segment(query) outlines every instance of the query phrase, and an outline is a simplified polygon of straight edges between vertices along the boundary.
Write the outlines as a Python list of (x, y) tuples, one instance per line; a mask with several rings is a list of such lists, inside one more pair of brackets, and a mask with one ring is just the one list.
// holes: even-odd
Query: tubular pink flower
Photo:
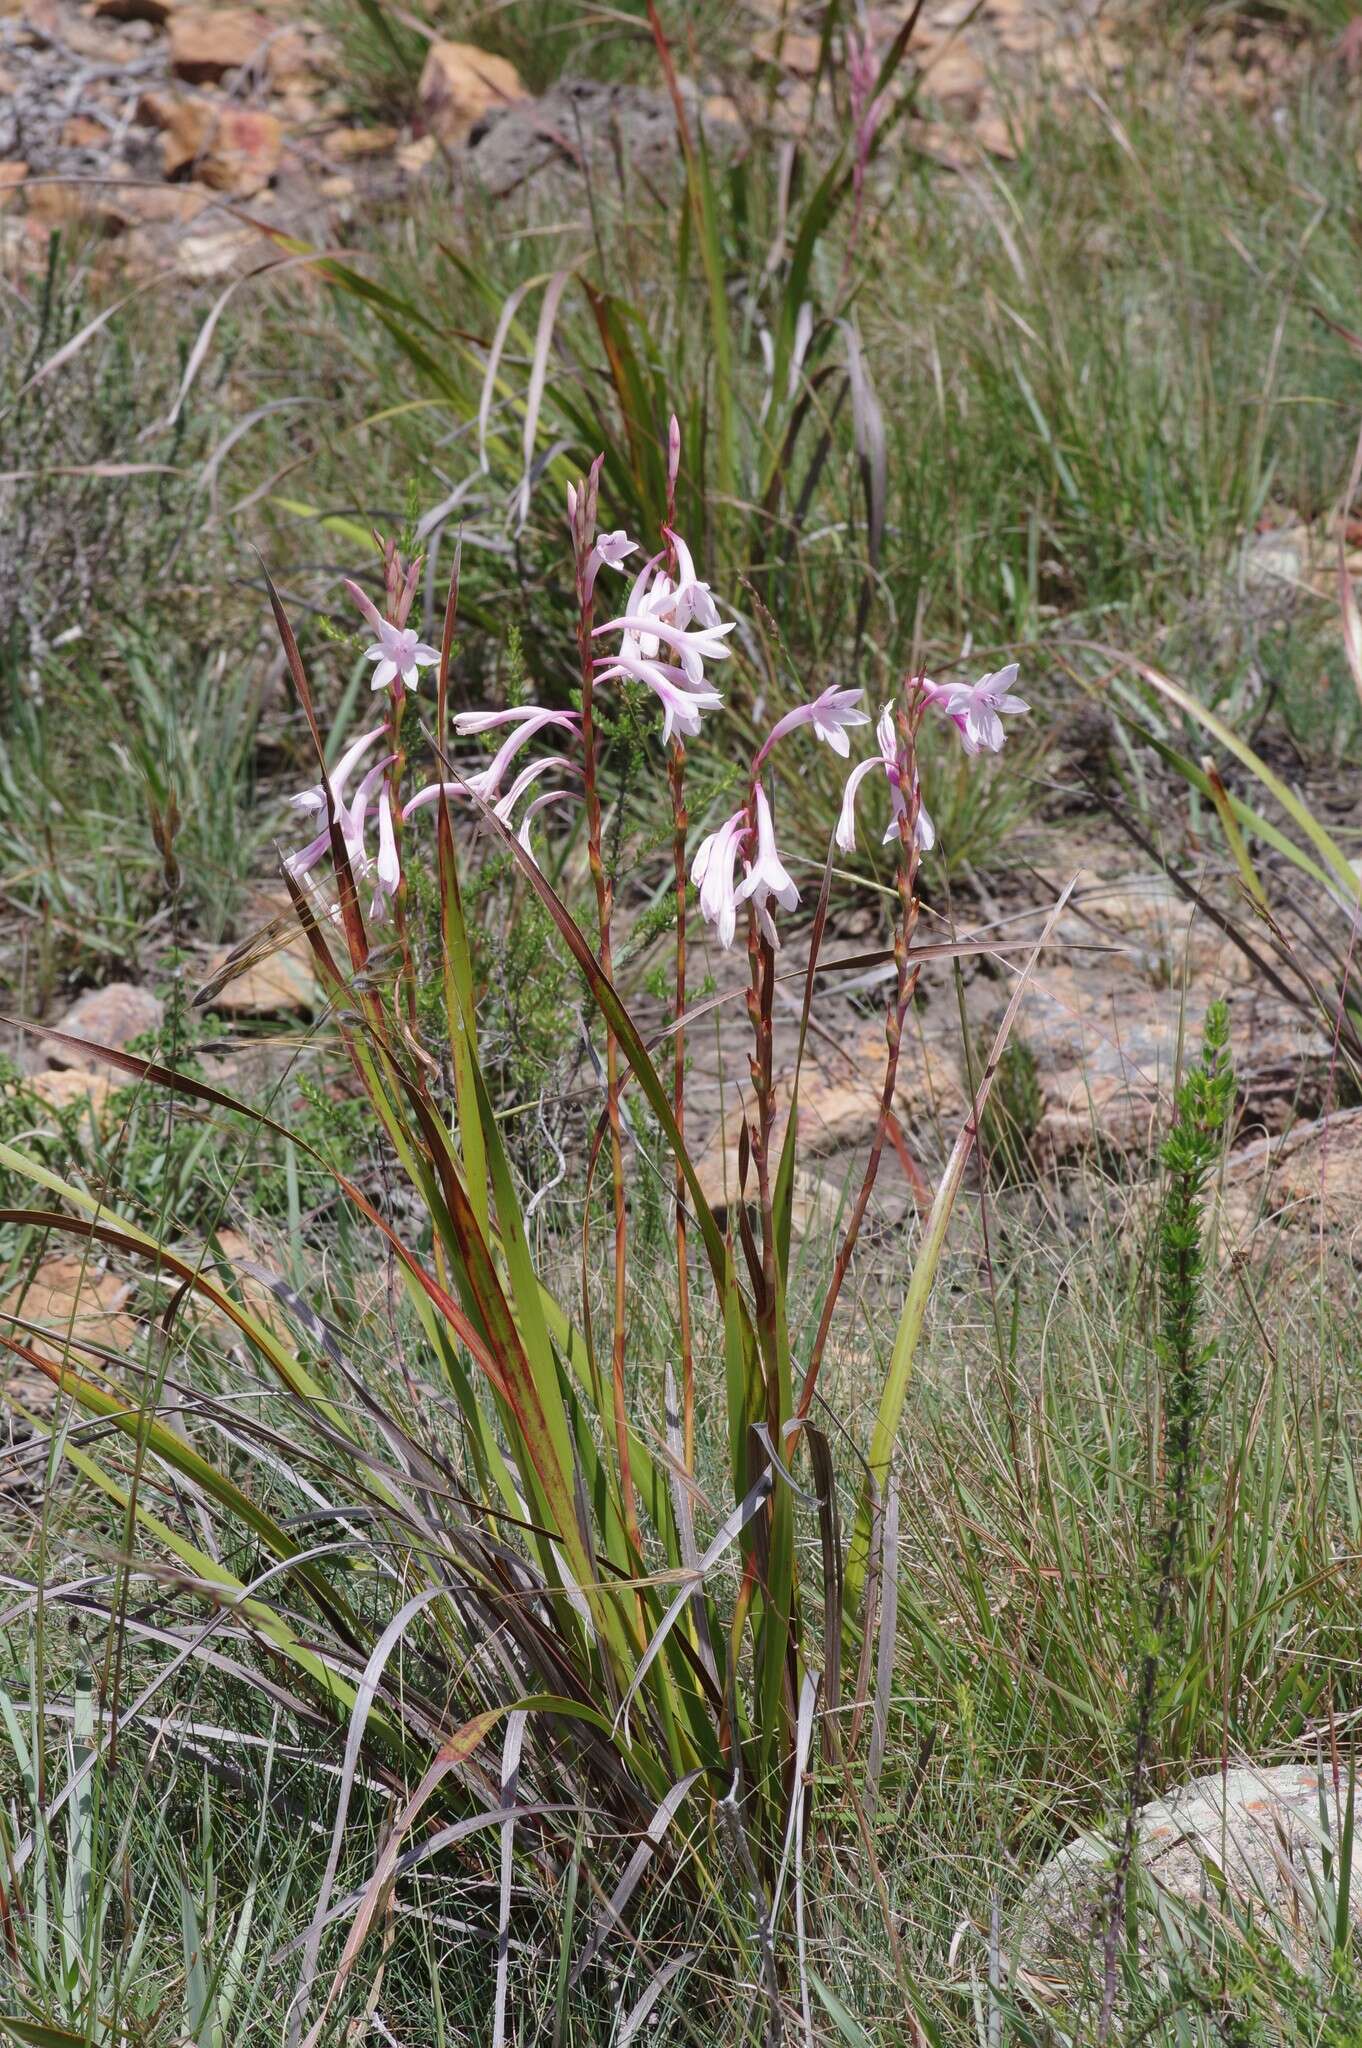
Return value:
[[(338, 809), (343, 805), (345, 792), (354, 770), (371, 745), (389, 729), (385, 723), (371, 729), (351, 743), (327, 778), (333, 801)], [(326, 784), (317, 784), (288, 798), (289, 806), (303, 813), (310, 813), (326, 809)]]
[(520, 770), (510, 787), (494, 806), (495, 815), (505, 824), (509, 826), (514, 809), (523, 793), (542, 775), (550, 770), (559, 769), (570, 772), (577, 772), (564, 754), (555, 754), (536, 758)]
[(531, 842), (531, 827), (534, 817), (547, 807), (564, 802), (579, 802), (583, 801), (574, 792), (566, 790), (552, 790), (543, 793), (534, 798), (526, 809), (517, 836), (519, 843), (530, 858), (535, 859)]
[[(460, 736), (470, 736), (511, 724), (518, 724), (541, 715), (544, 708), (536, 705), (526, 705), (495, 711), (471, 711), (457, 714), (452, 721), (455, 733)], [(578, 721), (581, 714), (571, 711), (555, 714), (564, 720)]]
[(534, 735), (552, 725), (575, 730), (577, 714), (543, 709), (535, 707), (529, 716), (520, 722), (495, 755), (487, 768), (467, 776), (467, 788), (490, 803), (499, 795), (501, 782), (512, 759)]
[[(887, 705), (881, 711), (876, 726), (878, 752), (853, 768), (847, 779), (835, 835), (836, 844), (844, 852), (853, 853), (856, 845), (855, 804), (860, 786), (872, 771), (879, 770), (886, 775), (891, 791), (891, 818), (882, 840), (887, 844), (898, 835), (898, 821), (909, 809), (903, 792), (896, 731), (892, 712)], [(919, 784), (915, 835), (919, 849), (924, 853), (932, 849), (936, 840), (934, 825), (922, 801)]]
[(626, 674), (645, 684), (657, 697), (663, 708), (663, 742), (670, 741), (674, 729), (688, 736), (694, 736), (701, 730), (701, 711), (721, 708), (723, 700), (717, 692), (707, 686), (694, 684), (684, 670), (639, 656), (626, 644), (615, 659), (598, 670), (597, 681), (607, 682)]
[[(397, 757), (391, 754), (370, 768), (363, 778), (349, 807), (338, 802), (336, 814), (347, 856), (360, 873), (367, 872), (369, 864), (365, 849), (364, 836), (368, 803), (373, 790)], [(315, 838), (285, 861), (290, 873), (297, 877), (306, 873), (324, 857), (330, 846), (329, 828), (325, 827)]]
[(918, 686), (923, 702), (929, 707), (939, 711), (955, 724), (963, 750), (969, 756), (977, 755), (981, 749), (966, 732), (965, 717), (963, 711), (957, 714), (952, 707), (961, 687), (957, 685), (939, 685), (930, 679), (924, 677), (919, 679)]
[(414, 689), (419, 685), (419, 669), (440, 663), (440, 651), (420, 641), (413, 630), (399, 627), (382, 618), (370, 599), (356, 583), (345, 578), (345, 587), (378, 637), (364, 652), (364, 658), (375, 664), (371, 685), (374, 690), (386, 688), (398, 677), (405, 688)]
[(360, 782), (342, 828), (348, 852), (353, 860), (357, 859), (363, 872), (368, 870), (368, 859), (365, 852), (364, 839), (368, 805), (374, 790), (384, 779), (396, 756), (390, 755), (370, 769)]
[(715, 929), (720, 945), (726, 950), (732, 946), (736, 931), (736, 897), (734, 876), (740, 841), (746, 829), (746, 814), (740, 809), (702, 841), (692, 863), (691, 880), (698, 889), (701, 914)]
[(697, 577), (693, 559), (686, 544), (679, 534), (667, 527), (666, 532), (675, 550), (677, 566), (677, 583), (674, 602), (677, 624), (698, 623), (703, 629), (720, 627), (720, 616), (709, 585)]
[(406, 801), (401, 811), (404, 823), (409, 821), (417, 810), (436, 801), (442, 792), (449, 799), (468, 798), (468, 785), (464, 782), (438, 781), (424, 786)]
[(967, 752), (1001, 751), (1007, 737), (1001, 716), (1026, 714), (1031, 708), (1026, 701), (1010, 693), (1018, 673), (1018, 664), (1012, 662), (999, 671), (987, 674), (972, 686), (956, 685), (943, 690), (934, 685), (928, 702), (937, 704), (956, 725)]
[(376, 865), (376, 887), (370, 910), (371, 919), (378, 921), (386, 916), (389, 903), (400, 883), (400, 867), (392, 816), (389, 786), (385, 780), (380, 794), (378, 812), (379, 850)]
[(615, 619), (595, 629), (595, 633), (618, 632), (629, 633), (658, 640), (674, 649), (681, 656), (681, 664), (693, 681), (698, 682), (703, 678), (703, 661), (728, 658), (730, 651), (724, 643), (726, 636), (734, 630), (732, 623), (690, 630), (673, 624), (648, 610)]
[(747, 876), (734, 893), (736, 903), (751, 899), (764, 935), (773, 946), (779, 947), (779, 939), (769, 905), (774, 901), (788, 911), (794, 911), (800, 900), (799, 891), (781, 862), (776, 843), (772, 815), (764, 787), (758, 782), (754, 795), (757, 838), (756, 860), (747, 862)]
[(758, 754), (757, 766), (766, 758), (778, 741), (803, 725), (811, 725), (816, 737), (830, 746), (834, 752), (845, 758), (849, 757), (850, 745), (845, 729), (870, 723), (868, 714), (858, 708), (862, 692), (858, 690), (829, 688), (812, 701), (797, 707), (778, 720)]

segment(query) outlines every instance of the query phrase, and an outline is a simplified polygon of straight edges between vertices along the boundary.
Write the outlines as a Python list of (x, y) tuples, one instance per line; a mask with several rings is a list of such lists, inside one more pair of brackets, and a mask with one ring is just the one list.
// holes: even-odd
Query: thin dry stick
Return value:
[(797, 1413), (803, 1419), (811, 1406), (835, 1310), (874, 1189), (892, 1115), (904, 1024), (917, 986), (919, 967), (908, 959), (918, 917), (916, 881), (920, 857), (917, 834), (921, 795), (916, 767), (915, 736), (922, 709), (920, 700), (899, 709), (900, 774), (910, 792), (898, 820), (900, 843), (896, 873), (900, 910), (893, 943), (897, 986), (886, 1016), (886, 1063), (877, 1120), (862, 1182), (838, 1251), (806, 1372)]

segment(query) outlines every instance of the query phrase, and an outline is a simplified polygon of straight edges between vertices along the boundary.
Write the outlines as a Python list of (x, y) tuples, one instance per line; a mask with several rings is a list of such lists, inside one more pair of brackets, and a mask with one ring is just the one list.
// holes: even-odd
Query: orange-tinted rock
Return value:
[(61, 1020), (61, 1029), (79, 1039), (94, 1041), (87, 1049), (56, 1041), (47, 1041), (45, 1051), (55, 1066), (79, 1068), (88, 1072), (114, 1073), (120, 1080), (125, 1077), (108, 1063), (100, 1061), (97, 1047), (101, 1045), (121, 1050), (133, 1039), (158, 1030), (163, 1016), (163, 1005), (152, 992), (132, 984), (117, 982), (83, 994)]
[(323, 138), (323, 145), (329, 155), (340, 162), (389, 152), (395, 148), (399, 138), (399, 130), (386, 126), (368, 127), (344, 127), (333, 130)]
[(278, 172), (282, 156), (284, 131), (277, 116), (269, 112), (223, 104), (199, 96), (181, 99), (147, 95), (147, 117), (162, 129), (163, 168), (168, 178), (184, 172), (212, 189), (246, 197), (263, 189)]
[(87, 116), (77, 115), (67, 120), (61, 131), (61, 141), (64, 147), (90, 149), (103, 147), (109, 141), (109, 130), (101, 123)]
[[(0, 1302), (0, 1314), (14, 1334), (52, 1362), (60, 1363), (68, 1359), (79, 1370), (84, 1346), (94, 1345), (119, 1355), (127, 1354), (136, 1337), (136, 1324), (122, 1310), (132, 1291), (129, 1285), (75, 1254), (44, 1260), (30, 1281), (17, 1284)], [(41, 1326), (41, 1335), (20, 1327), (9, 1318)]]
[(175, 9), (168, 21), (172, 66), (177, 76), (191, 83), (210, 83), (261, 58), (265, 53), (269, 29), (261, 16), (248, 9), (229, 6), (191, 6)]
[(420, 108), (431, 131), (448, 147), (460, 147), (480, 120), (492, 109), (529, 97), (516, 69), (506, 60), (466, 43), (439, 40), (431, 45), (418, 89)]
[(261, 191), (279, 171), (283, 147), (283, 127), (277, 117), (269, 112), (230, 107), (223, 109), (193, 174), (199, 181), (217, 190), (244, 197)]
[(88, 1106), (91, 1118), (97, 1122), (110, 1092), (111, 1084), (104, 1074), (75, 1069), (52, 1068), (33, 1077), (25, 1084), (31, 1092), (54, 1109), (66, 1110)]

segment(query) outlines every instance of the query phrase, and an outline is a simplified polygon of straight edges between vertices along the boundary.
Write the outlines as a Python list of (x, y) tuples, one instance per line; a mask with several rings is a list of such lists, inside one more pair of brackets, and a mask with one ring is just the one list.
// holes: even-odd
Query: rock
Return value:
[(64, 147), (83, 150), (101, 148), (110, 140), (110, 131), (101, 123), (87, 116), (77, 115), (67, 120), (61, 131), (61, 142)]
[(1297, 1125), (1285, 1134), (1261, 1139), (1237, 1151), (1228, 1163), (1220, 1200), (1221, 1225), (1230, 1250), (1273, 1249), (1286, 1233), (1309, 1232), (1314, 1240), (1326, 1232), (1332, 1249), (1356, 1260), (1362, 1256), (1362, 1109), (1352, 1108)]
[[(62, 1363), (74, 1351), (71, 1362), (80, 1368), (82, 1346), (100, 1346), (123, 1357), (136, 1339), (136, 1323), (122, 1311), (132, 1291), (129, 1285), (74, 1254), (43, 1260), (29, 1283), (19, 1282), (0, 1303), (0, 1315), (19, 1338), (53, 1363)], [(7, 1322), (11, 1316), (42, 1325), (51, 1335), (38, 1336)]]
[(823, 40), (817, 35), (778, 27), (759, 32), (752, 40), (752, 52), (763, 62), (777, 65), (782, 69), (800, 76), (813, 77), (818, 71)]
[[(270, 1262), (244, 1235), (231, 1229), (221, 1229), (216, 1234), (216, 1247), (232, 1272), (231, 1291), (254, 1317), (275, 1335), (293, 1342), (294, 1334), (284, 1310), (272, 1290), (265, 1283), (240, 1269), (251, 1264), (267, 1268)], [(205, 1273), (221, 1284), (221, 1262), (205, 1250), (189, 1254)], [(200, 1295), (193, 1298), (195, 1319), (231, 1322), (207, 1304)]]
[(33, 1094), (53, 1108), (63, 1111), (87, 1105), (92, 1120), (97, 1124), (100, 1119), (112, 1085), (104, 1074), (76, 1069), (53, 1068), (30, 1078), (25, 1084)]
[(1240, 554), (1240, 574), (1243, 588), (1279, 591), (1308, 584), (1313, 548), (1311, 529), (1298, 519), (1288, 524), (1256, 532), (1245, 540)]
[(1160, 872), (1134, 872), (1120, 876), (1086, 880), (1074, 894), (1057, 929), (1060, 939), (1074, 945), (1109, 945), (1120, 949), (1122, 976), (1130, 966), (1153, 987), (1179, 986), (1185, 974), (1210, 980), (1216, 993), (1226, 993), (1231, 983), (1245, 983), (1252, 970), (1244, 955), (1186, 899), (1174, 882)]
[(45, 230), (73, 227), (85, 227), (110, 236), (120, 233), (128, 223), (118, 186), (120, 174), (126, 176), (127, 166), (111, 166), (109, 179), (71, 177), (35, 179), (24, 187), (25, 208), (29, 219)]
[(987, 80), (983, 63), (970, 47), (957, 39), (943, 44), (939, 54), (926, 56), (921, 75), (921, 84), (932, 97), (942, 102), (964, 99), (975, 99), (983, 93)]
[(343, 162), (389, 152), (395, 148), (399, 139), (399, 131), (393, 127), (376, 126), (372, 127), (344, 127), (333, 130), (322, 138), (322, 146), (331, 158)]
[[(584, 172), (608, 172), (612, 190), (620, 162), (636, 175), (655, 180), (676, 174), (680, 160), (675, 113), (669, 94), (630, 85), (571, 79), (562, 81), (541, 98), (489, 112), (471, 136), (462, 163), (468, 177), (489, 196), (497, 197), (553, 177), (572, 179), (575, 189), (567, 203), (577, 203)], [(714, 120), (710, 141), (731, 147), (742, 131), (733, 122)], [(681, 88), (691, 119), (699, 117), (702, 103), (693, 88)]]
[(466, 43), (442, 40), (432, 43), (418, 87), (418, 99), (423, 116), (432, 133), (447, 147), (461, 147), (490, 109), (509, 106), (528, 97), (517, 70), (508, 61)]
[[(265, 1016), (303, 1012), (310, 1014), (319, 1008), (321, 1000), (306, 939), (300, 931), (279, 950), (255, 962), (221, 988), (212, 998), (211, 1008), (220, 1014)], [(211, 957), (205, 976), (210, 979), (224, 967), (233, 948), (223, 947)]]
[(161, 89), (148, 89), (139, 94), (135, 108), (135, 119), (143, 125), (159, 129), (168, 127), (176, 112), (184, 103), (180, 95)]
[(271, 32), (266, 54), (266, 71), (271, 92), (295, 91), (313, 86), (317, 83), (316, 69), (313, 64), (309, 39), (296, 27), (285, 27)]
[(88, 1051), (53, 1041), (45, 1046), (53, 1066), (75, 1068), (121, 1079), (119, 1070), (100, 1060), (94, 1046), (102, 1045), (121, 1050), (133, 1039), (159, 1030), (163, 1017), (163, 1004), (153, 993), (134, 984), (116, 982), (82, 995), (62, 1018), (60, 1029), (95, 1043)]
[(212, 189), (247, 197), (261, 191), (278, 173), (282, 159), (284, 135), (281, 123), (273, 113), (229, 106), (219, 114), (206, 148), (195, 165), (193, 176)]
[[(1199, 1777), (1169, 1796), (1149, 1802), (1138, 1814), (1139, 1870), (1168, 1907), (1217, 1908), (1219, 1872), (1238, 1905), (1252, 1909), (1259, 1934), (1291, 1946), (1318, 1922), (1311, 1881), (1321, 1882), (1325, 1849), (1337, 1855), (1343, 1829), (1331, 1773), (1300, 1764), (1244, 1765)], [(1030, 1881), (1018, 1908), (1009, 1947), (1025, 1972), (1053, 1988), (1101, 1981), (1101, 1952), (1110, 1900), (1113, 1842), (1096, 1832), (1073, 1840)], [(1145, 1913), (1140, 1924), (1150, 1964), (1156, 1971), (1154, 1916)], [(1351, 1914), (1362, 1923), (1362, 1896), (1354, 1889)]]
[(215, 108), (206, 100), (177, 98), (164, 94), (144, 95), (138, 107), (146, 106), (146, 119), (162, 133), (162, 170), (168, 178), (195, 165), (208, 145), (217, 117)]
[(162, 166), (168, 178), (187, 171), (199, 183), (236, 196), (249, 196), (263, 189), (278, 173), (283, 158), (284, 126), (274, 113), (219, 103), (199, 96), (182, 98), (160, 93), (142, 95), (138, 113), (145, 122), (162, 130)]
[(120, 195), (121, 203), (131, 222), (143, 226), (184, 225), (196, 218), (206, 208), (214, 204), (207, 191), (192, 185), (158, 185), (130, 189)]
[(0, 209), (4, 208), (29, 175), (29, 165), (25, 162), (16, 158), (0, 162)]
[(173, 9), (168, 22), (172, 67), (177, 76), (192, 84), (217, 82), (228, 73), (251, 65), (264, 55), (269, 29), (261, 15), (241, 7), (192, 5)]
[(175, 243), (172, 255), (177, 269), (185, 281), (196, 282), (209, 281), (235, 271), (243, 271), (260, 253), (260, 236), (250, 229), (231, 226), (211, 232), (181, 235)]
[[(875, 1023), (848, 1039), (844, 1058), (807, 1053), (799, 1085), (799, 1155), (803, 1180), (796, 1220), (815, 1221), (821, 1213), (830, 1219), (848, 1179), (858, 1186), (879, 1116), (885, 1056), (884, 1026)], [(915, 1038), (910, 1024), (901, 1054), (892, 1109), (901, 1143), (905, 1132), (941, 1134), (948, 1146), (968, 1105), (955, 1068), (938, 1047)], [(725, 1209), (737, 1188), (739, 1148), (749, 1094), (745, 1089), (740, 1099), (735, 1091), (725, 1117), (696, 1154), (696, 1168), (705, 1197), (715, 1209)], [(793, 1074), (784, 1074), (776, 1080), (777, 1115), (773, 1143), (777, 1153), (784, 1136), (792, 1092)], [(891, 1136), (881, 1164), (881, 1188), (904, 1172)], [(755, 1199), (755, 1178), (749, 1170), (748, 1199)], [(816, 1173), (807, 1162), (819, 1162)]]
[(404, 175), (413, 177), (421, 175), (434, 161), (438, 153), (438, 146), (434, 137), (429, 134), (399, 146), (395, 153), (395, 161)]

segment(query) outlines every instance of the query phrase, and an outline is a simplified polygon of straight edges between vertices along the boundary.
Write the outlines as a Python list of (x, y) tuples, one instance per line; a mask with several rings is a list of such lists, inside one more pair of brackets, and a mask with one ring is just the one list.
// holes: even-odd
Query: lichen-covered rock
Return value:
[[(1347, 1796), (1347, 1774), (1337, 1790), (1331, 1772), (1303, 1764), (1244, 1765), (1202, 1775), (1169, 1795), (1149, 1802), (1137, 1815), (1139, 1881), (1173, 1904), (1193, 1908), (1216, 1903), (1221, 1880), (1235, 1904), (1252, 1912), (1261, 1930), (1284, 1944), (1308, 1946), (1317, 1918), (1312, 1884), (1320, 1881), (1326, 1850), (1337, 1854)], [(1015, 1914), (1009, 1948), (1032, 1985), (1049, 1985), (1058, 1992), (1100, 1977), (1102, 1948), (1110, 1905), (1115, 1849), (1111, 1836), (1092, 1831), (1067, 1845), (1031, 1879)], [(1157, 1969), (1155, 1918), (1147, 1915), (1150, 1968)], [(1362, 1924), (1362, 1893), (1354, 1895), (1353, 1915)]]

